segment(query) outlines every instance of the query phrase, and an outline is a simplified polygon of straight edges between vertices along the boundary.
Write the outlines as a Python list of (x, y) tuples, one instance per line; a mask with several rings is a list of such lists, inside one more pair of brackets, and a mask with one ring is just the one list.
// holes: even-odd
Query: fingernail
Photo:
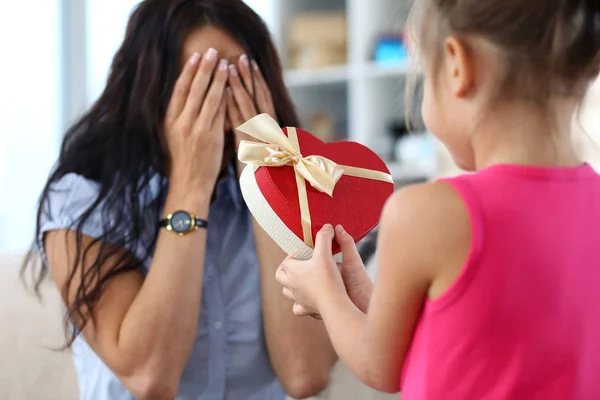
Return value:
[(234, 64), (230, 64), (229, 67), (229, 69), (231, 76), (237, 76), (238, 74), (237, 68), (236, 68)]
[(254, 70), (258, 71), (259, 69), (258, 65), (253, 59), (252, 63), (252, 67), (253, 65)]
[(325, 224), (322, 229), (325, 231), (329, 232), (329, 233), (333, 232), (333, 228), (332, 225), (328, 224)]
[(213, 48), (209, 48), (207, 52), (206, 53), (206, 59), (208, 60), (212, 60), (216, 59), (218, 52), (217, 50)]
[(244, 55), (240, 56), (240, 60), (243, 65), (247, 66), (249, 65), (248, 58), (246, 54), (242, 54)]
[(346, 233), (345, 232), (344, 228), (340, 225), (339, 225), (336, 227), (336, 231), (340, 234)]
[(191, 56), (189, 61), (191, 65), (193, 65), (197, 64), (201, 57), (199, 53), (195, 52), (194, 52), (192, 56)]
[(224, 59), (221, 59), (218, 67), (219, 71), (226, 71), (228, 66), (228, 61)]

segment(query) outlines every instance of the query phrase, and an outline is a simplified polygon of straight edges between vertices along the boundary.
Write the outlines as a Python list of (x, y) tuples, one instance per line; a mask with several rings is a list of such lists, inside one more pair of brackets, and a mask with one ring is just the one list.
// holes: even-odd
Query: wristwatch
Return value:
[(208, 224), (207, 220), (199, 219), (193, 214), (183, 210), (179, 210), (169, 214), (166, 218), (159, 221), (159, 227), (165, 227), (169, 231), (171, 231), (181, 236), (200, 228), (207, 228)]

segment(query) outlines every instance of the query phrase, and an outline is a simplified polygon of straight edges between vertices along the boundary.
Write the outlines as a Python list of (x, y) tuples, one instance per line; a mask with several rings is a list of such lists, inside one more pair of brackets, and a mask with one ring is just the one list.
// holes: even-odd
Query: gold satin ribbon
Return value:
[(314, 248), (311, 225), (311, 220), (306, 187), (306, 180), (315, 189), (332, 197), (335, 186), (340, 178), (344, 175), (393, 183), (392, 175), (383, 172), (348, 166), (338, 165), (333, 161), (322, 156), (314, 155), (303, 157), (300, 150), (296, 128), (288, 127), (286, 136), (276, 121), (267, 114), (259, 114), (236, 129), (264, 142), (241, 141), (238, 151), (238, 159), (245, 164), (252, 165), (256, 171), (259, 166), (272, 167), (290, 166), (294, 168), (298, 192), (304, 241), (307, 246)]

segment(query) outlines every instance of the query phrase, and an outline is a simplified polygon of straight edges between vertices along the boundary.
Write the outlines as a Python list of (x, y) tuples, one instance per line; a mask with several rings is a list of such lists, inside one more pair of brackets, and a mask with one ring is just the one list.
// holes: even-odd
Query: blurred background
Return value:
[[(71, 360), (67, 353), (53, 353), (45, 348), (61, 346), (60, 305), (49, 284), (45, 290), (53, 293), (41, 306), (25, 294), (18, 282), (17, 273), (21, 256), (32, 242), (37, 197), (57, 156), (63, 132), (97, 97), (103, 88), (112, 58), (123, 36), (127, 18), (138, 0), (47, 0), (5, 1), (0, 6), (0, 41), (3, 54), (0, 65), (0, 307), (0, 399), (75, 399)], [(405, 127), (404, 80), (414, 70), (406, 55), (410, 44), (402, 25), (413, 0), (247, 0), (249, 4), (263, 17), (273, 34), (285, 66), (285, 81), (300, 112), (303, 127), (327, 142), (348, 139), (363, 143), (375, 150), (388, 164), (398, 186), (457, 173), (445, 150), (417, 124), (409, 136)], [(600, 164), (600, 84), (595, 84), (577, 126), (577, 143), (585, 157), (594, 165)], [(324, 396), (328, 398), (355, 399), (383, 398), (359, 385), (340, 371), (337, 386)], [(372, 236), (364, 242), (362, 250), (369, 260), (375, 249)], [(418, 92), (413, 103), (419, 103)]]
[[(431, 136), (421, 130), (417, 122), (410, 136), (405, 133), (404, 78), (415, 72), (406, 54), (410, 43), (402, 26), (413, 0), (246, 0), (267, 23), (277, 44), (286, 69), (285, 80), (300, 113), (303, 127), (326, 141), (349, 139), (369, 146), (388, 162), (392, 174), (399, 184), (433, 178), (446, 173), (450, 167), (443, 151)], [(57, 155), (63, 131), (98, 97), (103, 88), (113, 55), (122, 39), (128, 16), (139, 0), (34, 0), (26, 2), (3, 1), (0, 17), (0, 38), (4, 52), (0, 66), (0, 246), (0, 253), (21, 253), (31, 244), (37, 196)], [(592, 137), (600, 128), (600, 110), (589, 105), (581, 117), (585, 129)], [(581, 142), (584, 150), (598, 151), (590, 140)], [(420, 101), (415, 96), (413, 105)]]
[[(26, 2), (3, 2), (0, 18), (0, 35), (4, 54), (1, 65), (0, 136), (0, 252), (20, 253), (30, 245), (33, 229), (35, 204), (40, 190), (57, 155), (63, 132), (98, 96), (103, 88), (112, 57), (122, 39), (128, 16), (138, 0), (34, 0)], [(345, 139), (356, 140), (371, 147), (389, 161), (393, 174), (398, 180), (419, 179), (432, 175), (434, 168), (434, 154), (430, 139), (423, 134), (411, 137), (404, 145), (395, 146), (396, 140), (404, 135), (403, 77), (410, 72), (402, 23), (409, 9), (410, 1), (376, 0), (367, 2), (359, 0), (247, 0), (249, 4), (262, 16), (270, 28), (278, 46), (286, 68), (285, 80), (300, 111), (304, 128), (327, 141)]]

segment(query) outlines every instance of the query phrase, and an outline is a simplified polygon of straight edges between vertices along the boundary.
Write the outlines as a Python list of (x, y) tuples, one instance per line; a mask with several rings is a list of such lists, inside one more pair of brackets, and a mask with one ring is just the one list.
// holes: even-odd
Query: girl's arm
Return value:
[(396, 392), (400, 390), (400, 376), (423, 305), (428, 296), (436, 297), (456, 279), (467, 256), (470, 240), (470, 225), (468, 215), (461, 200), (451, 187), (443, 182), (410, 187), (395, 194), (388, 202), (383, 213), (377, 249), (377, 276), (367, 315), (362, 313), (350, 300), (343, 290), (331, 289), (316, 298), (316, 305), (323, 319), (337, 354), (361, 380), (373, 388), (387, 392)]

